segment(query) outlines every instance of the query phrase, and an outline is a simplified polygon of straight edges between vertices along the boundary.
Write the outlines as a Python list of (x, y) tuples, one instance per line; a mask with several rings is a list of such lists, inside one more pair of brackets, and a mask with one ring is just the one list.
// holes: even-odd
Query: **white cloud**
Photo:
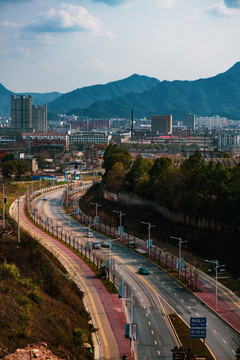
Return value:
[(107, 69), (107, 65), (105, 63), (98, 59), (95, 60), (94, 68), (101, 69), (101, 70), (105, 70)]
[(28, 49), (21, 47), (19, 47), (12, 51), (8, 51), (2, 52), (2, 55), (5, 57), (12, 58), (29, 57), (31, 55), (31, 51)]
[(101, 24), (98, 18), (90, 14), (86, 9), (81, 6), (75, 6), (71, 4), (61, 4), (61, 7), (58, 9), (52, 8), (48, 11), (44, 13), (39, 14), (38, 18), (26, 27), (26, 30), (30, 30), (34, 32), (54, 33), (63, 32), (70, 32), (89, 31), (98, 34), (101, 32)]
[(0, 27), (9, 28), (17, 28), (19, 27), (16, 23), (10, 22), (6, 20), (0, 22)]
[[(240, 15), (240, 10), (236, 9), (238, 8), (236, 6), (235, 8), (226, 6), (227, 1), (222, 1), (217, 4), (213, 6), (212, 6), (206, 11), (211, 15), (215, 16), (226, 17), (236, 15)], [(227, 2), (230, 3), (230, 1)]]

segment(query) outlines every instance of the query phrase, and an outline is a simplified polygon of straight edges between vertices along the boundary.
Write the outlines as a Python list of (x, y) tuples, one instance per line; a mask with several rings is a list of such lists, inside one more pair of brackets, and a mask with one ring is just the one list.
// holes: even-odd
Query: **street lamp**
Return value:
[(119, 214), (120, 222), (120, 240), (122, 243), (122, 218), (121, 220), (122, 216), (127, 215), (125, 214), (120, 211), (112, 211)]
[(216, 271), (216, 275), (214, 276), (216, 276), (215, 280), (216, 288), (215, 303), (216, 310), (217, 312), (217, 304), (218, 288), (218, 269), (225, 266), (226, 265), (220, 265), (219, 261), (217, 260), (204, 260), (207, 262), (214, 264), (215, 266), (214, 270)]
[(109, 281), (110, 279), (112, 274), (111, 273), (112, 268), (111, 270), (112, 263), (111, 261), (112, 251), (112, 242), (115, 241), (120, 240), (120, 238), (115, 239), (107, 240), (110, 242), (110, 246), (109, 261)]
[(151, 227), (155, 227), (155, 225), (151, 225), (150, 221), (149, 223), (143, 222), (140, 223), (148, 225), (148, 247), (149, 259), (150, 257), (150, 239), (151, 239), (150, 235)]
[(97, 211), (98, 207), (102, 206), (99, 204), (90, 202), (90, 204), (95, 205), (95, 211), (96, 211), (95, 215), (96, 213), (95, 217), (95, 221), (97, 224), (98, 214), (98, 209)]
[(170, 238), (178, 240), (179, 251), (178, 264), (178, 277), (180, 280), (180, 276), (181, 264), (180, 266), (181, 260), (181, 247), (182, 243), (184, 243), (188, 241), (186, 240), (182, 240), (181, 237), (177, 238), (177, 237), (170, 236)]

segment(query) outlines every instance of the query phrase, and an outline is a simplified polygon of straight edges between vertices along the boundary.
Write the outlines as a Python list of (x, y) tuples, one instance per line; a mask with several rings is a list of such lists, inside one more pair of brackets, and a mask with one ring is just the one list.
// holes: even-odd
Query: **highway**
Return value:
[[(206, 342), (218, 360), (231, 360), (235, 359), (234, 352), (239, 346), (240, 342), (240, 336), (189, 292), (175, 279), (150, 262), (136, 251), (132, 250), (121, 244), (112, 241), (111, 257), (115, 259), (116, 263), (116, 279), (119, 285), (122, 281), (122, 272), (124, 267), (124, 283), (128, 285), (129, 292), (128, 297), (134, 299), (133, 314), (133, 322), (138, 323), (139, 331), (138, 341), (133, 343), (137, 359), (169, 359), (172, 357), (171, 350), (176, 343), (176, 339), (169, 324), (167, 315), (176, 311), (188, 325), (190, 321), (190, 317), (207, 317), (207, 335)], [(46, 217), (54, 219), (59, 226), (66, 231), (70, 232), (83, 244), (86, 240), (86, 235), (87, 229), (82, 227), (79, 223), (71, 219), (69, 224), (69, 217), (64, 212), (61, 205), (62, 190), (58, 190), (53, 193), (47, 194), (48, 200), (44, 201), (39, 198), (35, 199), (33, 206), (37, 209), (38, 213), (43, 213)], [(139, 267), (148, 267), (151, 273), (147, 276), (142, 276), (137, 273)], [(106, 240), (106, 237), (93, 231), (95, 239)], [(129, 319), (131, 315), (131, 301), (128, 301), (127, 308)], [(108, 249), (95, 250), (105, 253), (109, 253)]]

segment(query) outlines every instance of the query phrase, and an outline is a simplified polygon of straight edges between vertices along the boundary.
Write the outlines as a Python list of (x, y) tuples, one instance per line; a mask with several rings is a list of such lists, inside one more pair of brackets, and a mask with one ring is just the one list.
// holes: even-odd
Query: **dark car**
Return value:
[(149, 269), (147, 268), (140, 267), (142, 268), (139, 268), (138, 272), (140, 273), (138, 274), (144, 275), (148, 275), (149, 273)]

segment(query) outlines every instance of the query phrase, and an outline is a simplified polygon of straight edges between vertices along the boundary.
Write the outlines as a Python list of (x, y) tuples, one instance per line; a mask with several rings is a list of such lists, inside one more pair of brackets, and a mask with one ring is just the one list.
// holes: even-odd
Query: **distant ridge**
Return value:
[[(149, 117), (154, 114), (172, 114), (174, 120), (182, 120), (184, 114), (191, 112), (199, 116), (203, 115), (207, 116), (218, 114), (236, 120), (240, 120), (240, 62), (236, 62), (231, 68), (224, 72), (209, 78), (200, 79), (192, 81), (164, 81), (160, 82), (158, 79), (142, 75), (134, 74), (124, 79), (108, 83), (104, 85), (96, 85), (80, 88), (65, 94), (60, 94), (56, 92), (44, 94), (30, 93), (33, 97), (34, 104), (48, 104), (48, 111), (56, 114), (61, 113), (72, 114), (97, 118), (104, 118), (119, 117), (130, 118), (131, 109), (134, 109), (134, 116), (140, 118), (145, 117)], [(0, 84), (0, 115), (10, 115), (10, 97), (13, 93)]]
[(165, 81), (161, 82), (156, 86), (146, 91), (139, 94), (135, 93), (128, 94), (114, 99), (100, 102), (96, 102), (86, 108), (76, 108), (68, 111), (77, 115), (96, 117), (123, 117), (130, 118), (130, 112), (133, 107), (136, 118), (149, 117), (154, 114), (172, 114), (175, 120), (182, 120), (184, 114), (190, 112), (200, 116), (202, 115), (209, 116), (216, 114), (227, 117), (231, 119), (240, 120), (240, 62), (237, 62), (235, 65), (225, 72), (209, 78), (190, 81)]
[(66, 113), (75, 108), (83, 108), (87, 107), (96, 101), (101, 101), (109, 99), (113, 99), (131, 92), (140, 93), (149, 89), (155, 86), (160, 82), (158, 79), (136, 74), (134, 74), (127, 78), (120, 80), (108, 83), (104, 85), (96, 85), (80, 88), (68, 93), (63, 95), (47, 105), (50, 112), (57, 113)]

